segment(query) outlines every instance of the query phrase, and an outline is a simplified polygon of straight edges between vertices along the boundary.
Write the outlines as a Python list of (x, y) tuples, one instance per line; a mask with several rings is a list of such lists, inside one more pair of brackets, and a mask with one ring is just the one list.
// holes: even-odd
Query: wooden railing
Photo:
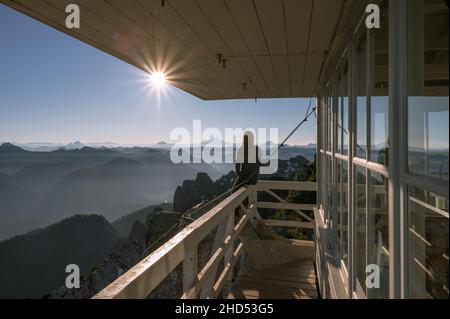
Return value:
[[(183, 265), (183, 293), (182, 298), (214, 298), (218, 297), (228, 280), (244, 248), (243, 244), (239, 239), (239, 235), (248, 221), (254, 223), (263, 222), (268, 226), (285, 227), (314, 228), (314, 220), (301, 210), (312, 210), (314, 205), (296, 204), (288, 203), (271, 190), (279, 190), (316, 191), (316, 183), (264, 181), (259, 181), (257, 185), (242, 187), (185, 228), (167, 242), (144, 259), (96, 295), (94, 299), (130, 298), (135, 299), (146, 298), (182, 261)], [(260, 217), (257, 208), (282, 209), (288, 209), (296, 211), (305, 221), (289, 221), (265, 220)], [(209, 234), (216, 229), (216, 233), (210, 258), (202, 269), (198, 270), (198, 244)], [(262, 191), (267, 192), (279, 202), (257, 202), (257, 194)], [(235, 210), (239, 206), (241, 213), (239, 220), (235, 221)], [(223, 259), (223, 266), (220, 273), (217, 277), (218, 267)]]

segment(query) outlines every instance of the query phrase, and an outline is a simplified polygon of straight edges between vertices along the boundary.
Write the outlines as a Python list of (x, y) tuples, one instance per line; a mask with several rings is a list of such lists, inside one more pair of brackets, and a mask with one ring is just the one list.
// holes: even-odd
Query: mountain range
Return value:
[[(153, 147), (134, 146), (130, 147), (117, 146), (113, 147), (99, 146), (93, 147), (78, 141), (49, 151), (30, 151), (12, 143), (4, 143), (0, 145), (0, 240), (38, 228), (44, 227), (64, 218), (79, 214), (96, 214), (104, 216), (109, 221), (115, 220), (129, 212), (166, 201), (171, 201), (176, 187), (184, 181), (194, 178), (198, 172), (206, 172), (212, 181), (234, 169), (234, 164), (203, 163), (195, 164), (174, 164), (170, 159), (170, 144), (162, 141)], [(285, 146), (280, 149), (279, 158), (286, 159), (300, 154), (312, 162), (316, 150), (310, 147)], [(35, 147), (54, 147), (49, 143), (35, 143)]]
[(63, 284), (67, 275), (65, 271), (67, 265), (74, 264), (79, 266), (81, 272), (86, 272), (108, 255), (118, 249), (122, 242), (120, 235), (108, 222), (104, 217), (95, 215), (76, 215), (42, 229), (38, 230), (0, 242), (0, 298), (41, 298), (55, 288)]
[[(129, 213), (124, 209), (120, 217), (111, 222), (99, 214), (79, 213), (84, 208), (91, 208), (103, 201), (116, 204), (133, 202), (133, 198), (125, 197), (139, 194), (141, 178), (146, 179), (145, 172), (152, 169), (148, 163), (155, 163), (156, 158), (165, 163), (155, 151), (139, 149), (129, 152), (133, 157), (122, 155), (90, 168), (71, 170), (64, 166), (56, 167), (52, 174), (48, 170), (51, 165), (44, 166), (44, 173), (54, 177), (56, 184), (41, 194), (52, 194), (47, 201), (37, 198), (39, 214), (57, 220), (52, 224), (0, 242), (0, 298), (41, 298), (47, 295), (50, 298), (89, 298), (140, 260), (146, 254), (155, 249), (193, 219), (197, 218), (209, 208), (210, 204), (199, 210), (192, 210), (193, 206), (209, 200), (229, 190), (235, 178), (235, 172), (230, 172), (214, 181), (206, 172), (198, 172), (192, 177), (178, 183), (173, 196), (173, 205), (168, 201), (157, 205), (147, 206)], [(315, 165), (300, 155), (287, 161), (280, 161), (279, 169), (276, 175), (276, 179), (301, 180), (312, 177)], [(170, 280), (154, 291), (152, 298), (177, 297), (180, 289), (180, 274), (177, 270)], [(67, 275), (64, 270), (68, 264), (77, 264), (82, 274), (82, 288), (76, 291), (64, 288), (64, 280)], [(5, 174), (0, 175), (3, 185), (13, 185), (16, 178), (27, 180), (27, 171), (20, 171), (25, 175), (17, 174), (13, 176)], [(199, 247), (199, 258), (205, 261), (211, 252)], [(42, 183), (40, 174), (31, 169), (37, 182)], [(67, 153), (80, 155), (80, 152), (67, 151), (63, 154)], [(109, 187), (116, 180), (120, 180), (120, 184)], [(14, 190), (23, 196), (28, 195), (23, 191)], [(112, 204), (105, 212), (111, 213)], [(153, 185), (145, 184), (147, 188), (152, 189)], [(14, 191), (9, 194), (14, 199)], [(14, 200), (9, 204), (14, 208)], [(109, 214), (109, 220), (115, 219)], [(156, 170), (149, 175), (154, 176)], [(66, 214), (74, 214), (67, 218)], [(213, 237), (207, 241), (212, 243)], [(62, 179), (55, 178), (62, 175)]]
[(49, 152), (30, 152), (10, 143), (5, 143), (0, 146), (0, 240), (40, 227), (46, 226), (63, 218), (78, 214), (99, 214), (112, 221), (127, 213), (150, 205), (172, 200), (173, 191), (183, 180), (194, 177), (199, 172), (206, 172), (215, 178), (220, 176), (221, 172), (205, 163), (175, 165), (170, 159), (168, 150), (136, 147), (119, 149), (84, 147), (70, 150), (60, 149)]

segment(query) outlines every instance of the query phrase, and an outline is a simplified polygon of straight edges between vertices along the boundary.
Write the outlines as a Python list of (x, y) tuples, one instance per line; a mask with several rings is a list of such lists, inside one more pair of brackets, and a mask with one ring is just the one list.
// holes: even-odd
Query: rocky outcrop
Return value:
[(214, 194), (213, 186), (214, 184), (210, 177), (205, 173), (198, 173), (195, 180), (185, 180), (181, 186), (177, 187), (174, 196), (174, 211), (184, 213), (188, 209), (203, 201), (211, 198)]
[(128, 239), (130, 240), (128, 241), (133, 241), (140, 242), (145, 241), (146, 235), (146, 229), (144, 224), (139, 221), (135, 221), (133, 225)]
[(205, 173), (198, 173), (194, 180), (185, 180), (181, 186), (177, 187), (174, 195), (173, 210), (177, 212), (183, 213), (200, 203), (210, 200), (227, 191), (231, 188), (235, 179), (235, 174), (233, 171), (213, 182), (209, 176)]

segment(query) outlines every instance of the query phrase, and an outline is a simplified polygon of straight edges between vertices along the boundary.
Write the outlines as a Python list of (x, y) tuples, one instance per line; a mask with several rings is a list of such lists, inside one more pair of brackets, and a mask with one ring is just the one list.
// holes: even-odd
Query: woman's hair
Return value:
[(247, 144), (248, 145), (254, 145), (255, 139), (253, 132), (249, 131), (245, 131), (243, 135), (243, 145)]
[(257, 156), (255, 141), (255, 137), (252, 131), (246, 131), (243, 135), (242, 141), (243, 141), (241, 146), (238, 150), (236, 156), (236, 161), (239, 163), (245, 163), (243, 162), (252, 163), (256, 163), (258, 159), (257, 158), (258, 154)]

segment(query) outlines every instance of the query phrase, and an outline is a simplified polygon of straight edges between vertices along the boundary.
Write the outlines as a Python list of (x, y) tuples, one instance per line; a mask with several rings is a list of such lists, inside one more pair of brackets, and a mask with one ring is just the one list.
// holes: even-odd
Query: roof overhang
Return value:
[[(143, 0), (0, 0), (3, 3), (52, 27), (114, 56), (147, 72), (162, 71), (173, 85), (204, 100), (229, 99), (309, 97), (315, 95), (319, 81), (334, 41), (339, 38), (338, 33), (343, 20), (357, 0)], [(67, 14), (65, 10), (68, 4), (78, 4), (81, 12), (81, 25), (79, 29), (68, 29), (65, 25)]]

